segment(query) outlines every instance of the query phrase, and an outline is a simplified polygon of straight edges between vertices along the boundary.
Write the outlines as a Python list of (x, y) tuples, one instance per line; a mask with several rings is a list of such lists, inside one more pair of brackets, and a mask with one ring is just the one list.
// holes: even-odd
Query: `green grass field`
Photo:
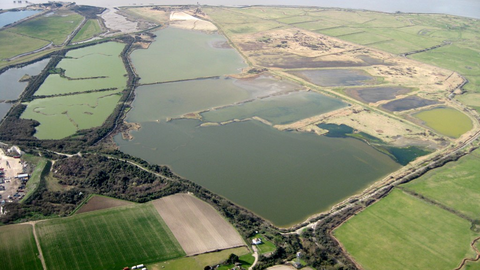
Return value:
[(35, 18), (9, 29), (9, 31), (31, 37), (53, 42), (54, 44), (59, 45), (63, 43), (67, 37), (79, 24), (83, 18), (81, 15), (70, 11), (56, 11), (54, 14), (46, 15)]
[(59, 269), (121, 269), (126, 266), (130, 266), (142, 263), (146, 264), (178, 258), (185, 255), (179, 244), (151, 203), (96, 211), (75, 215), (71, 217), (44, 221), (37, 224), (37, 231), (48, 269), (52, 270)]
[(16, 225), (0, 226), (0, 269), (31, 270), (42, 270), (43, 268), (38, 257), (38, 252), (33, 233), (33, 226), (27, 224), (23, 225)]
[(44, 171), (45, 167), (47, 164), (47, 159), (35, 156), (27, 155), (23, 157), (27, 162), (35, 164), (35, 168), (31, 174), (30, 178), (26, 185), (26, 188), (27, 192), (25, 196), (21, 201), (22, 202), (23, 202), (29, 198), (35, 191), (39, 185), (41, 180), (42, 172)]
[(468, 262), (464, 268), (462, 269), (467, 270), (480, 270), (480, 262), (476, 261), (478, 262)]
[(469, 245), (475, 235), (470, 229), (470, 222), (436, 206), (409, 195), (400, 190), (396, 189), (388, 196), (357, 215), (338, 228), (334, 233), (354, 259), (366, 269), (451, 269), (457, 266), (464, 257), (471, 257), (475, 254)]
[[(251, 254), (244, 254), (246, 255), (239, 256), (239, 262), (243, 265), (241, 265), (244, 269), (248, 269), (253, 263), (255, 259)], [(234, 269), (235, 265), (233, 264), (229, 265), (223, 265), (216, 269), (219, 270), (227, 270)], [(237, 256), (239, 255), (237, 254), (236, 254)]]
[(480, 182), (478, 177), (480, 170), (480, 150), (475, 150), (474, 152), (462, 158), (455, 162), (451, 162), (442, 167), (430, 171), (418, 179), (409, 183), (402, 185), (406, 188), (458, 211), (468, 216), (473, 219), (480, 219), (480, 208), (478, 204), (480, 200)]
[(446, 46), (430, 51), (409, 56), (410, 58), (435, 65), (457, 71), (468, 79), (469, 83), (465, 87), (465, 89), (473, 92), (480, 92), (480, 79), (478, 75), (480, 72), (480, 48), (465, 46), (465, 44), (460, 44), (458, 45), (454, 44), (452, 45)]
[(251, 238), (260, 238), (262, 239), (262, 243), (263, 244), (257, 245), (257, 247), (259, 254), (263, 254), (275, 251), (276, 250), (276, 246), (270, 241), (267, 240), (264, 236), (260, 234), (257, 234)]
[[(238, 247), (240, 248), (229, 249), (216, 252), (207, 253), (194, 256), (190, 257), (186, 257), (153, 264), (147, 264), (148, 269), (153, 270), (174, 270), (197, 269), (204, 269), (205, 266), (209, 265), (211, 266), (219, 264), (224, 261), (228, 259), (229, 255), (233, 253), (240, 257), (240, 259), (244, 258), (248, 259), (248, 255), (253, 258), (246, 247)], [(254, 262), (252, 261), (250, 264)]]
[[(473, 262), (466, 262), (468, 263), (464, 266), (465, 267), (461, 269), (466, 270), (480, 270), (480, 259), (479, 261)], [(480, 245), (477, 241), (477, 246), (476, 244), (477, 250), (480, 246)]]
[(256, 33), (269, 30), (280, 27), (283, 25), (273, 20), (269, 20), (263, 19), (259, 17), (253, 17), (243, 13), (237, 9), (225, 8), (221, 8), (215, 7), (213, 8), (208, 8), (206, 9), (209, 15), (213, 20), (215, 22), (221, 25), (221, 26), (227, 35), (236, 35)]
[(90, 39), (91, 38), (100, 33), (101, 33), (101, 28), (97, 19), (89, 19), (85, 24), (79, 31), (72, 40), (73, 43)]
[(27, 52), (33, 51), (37, 49), (41, 48), (49, 44), (49, 42), (44, 40), (29, 37), (17, 34), (11, 32), (5, 31), (0, 31), (0, 59), (10, 58), (17, 55)]

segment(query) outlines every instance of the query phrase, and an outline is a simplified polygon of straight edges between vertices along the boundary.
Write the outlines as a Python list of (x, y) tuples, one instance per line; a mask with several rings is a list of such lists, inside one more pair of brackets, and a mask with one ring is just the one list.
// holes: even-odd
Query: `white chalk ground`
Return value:
[(111, 8), (109, 9), (108, 9), (103, 13), (101, 15), (105, 22), (106, 27), (110, 29), (110, 32), (115, 32), (130, 33), (139, 31), (137, 22), (133, 22), (128, 20), (123, 16), (117, 13), (117, 10)]
[(216, 26), (212, 23), (192, 16), (184, 12), (172, 12), (170, 15), (170, 26), (185, 29), (205, 31), (216, 31), (218, 30)]

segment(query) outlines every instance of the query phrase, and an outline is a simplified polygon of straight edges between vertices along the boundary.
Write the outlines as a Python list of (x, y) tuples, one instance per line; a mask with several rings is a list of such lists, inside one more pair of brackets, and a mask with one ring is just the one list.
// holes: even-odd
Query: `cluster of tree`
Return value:
[(125, 161), (109, 158), (103, 155), (87, 154), (82, 157), (76, 156), (69, 158), (65, 158), (56, 162), (53, 169), (54, 177), (58, 179), (60, 184), (71, 186), (93, 193), (101, 194), (126, 200), (140, 202), (144, 202), (156, 197), (163, 195), (163, 190), (168, 183), (163, 177), (148, 172), (137, 167)]
[(67, 216), (82, 202), (86, 195), (80, 189), (74, 188), (63, 191), (50, 191), (43, 187), (36, 195), (31, 197), (28, 202), (22, 203), (14, 202), (10, 203), (6, 203), (4, 207), (5, 215), (0, 215), (0, 222), (3, 224), (8, 224), (22, 222), (30, 220), (36, 220), (50, 217)]

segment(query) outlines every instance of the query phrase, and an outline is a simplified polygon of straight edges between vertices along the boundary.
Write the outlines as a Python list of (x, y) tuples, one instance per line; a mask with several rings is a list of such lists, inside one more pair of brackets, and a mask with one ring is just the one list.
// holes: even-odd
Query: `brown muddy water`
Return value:
[(367, 87), (346, 89), (344, 90), (346, 94), (354, 98), (363, 102), (370, 103), (370, 102), (374, 103), (383, 100), (387, 100), (394, 99), (396, 96), (405, 94), (411, 91), (409, 89), (404, 87), (392, 86), (382, 86), (380, 87)]
[(381, 106), (383, 108), (390, 111), (403, 111), (418, 108), (441, 103), (440, 102), (433, 100), (424, 99), (417, 96), (410, 96), (404, 98), (392, 101), (385, 104)]
[(313, 70), (291, 71), (289, 73), (297, 76), (317, 85), (326, 87), (343, 86), (353, 86), (369, 84), (374, 82), (374, 78), (364, 71), (360, 70), (344, 69), (323, 69), (321, 70)]

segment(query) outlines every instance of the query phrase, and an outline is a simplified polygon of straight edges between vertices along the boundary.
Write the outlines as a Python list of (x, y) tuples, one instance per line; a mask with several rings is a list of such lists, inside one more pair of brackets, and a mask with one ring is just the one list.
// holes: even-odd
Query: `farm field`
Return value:
[(470, 228), (470, 222), (436, 206), (409, 195), (396, 188), (390, 195), (355, 216), (337, 229), (334, 233), (346, 249), (360, 265), (366, 269), (384, 269), (386, 264), (391, 269), (453, 269), (466, 257), (474, 257), (474, 251), (470, 248), (470, 243), (476, 235)]
[(71, 11), (59, 10), (52, 13), (48, 13), (11, 28), (8, 31), (19, 34), (52, 42), (57, 45), (61, 45), (65, 41), (67, 37), (79, 24), (82, 20), (84, 18), (80, 15)]
[(28, 270), (42, 270), (43, 268), (40, 260), (38, 257), (38, 252), (33, 233), (33, 226), (29, 224), (24, 224), (20, 225), (16, 225), (0, 226), (0, 250), (1, 266), (0, 268), (5, 269)]
[(27, 107), (21, 117), (25, 119), (32, 119), (41, 123), (36, 128), (35, 138), (43, 139), (60, 139), (74, 134), (79, 130), (100, 126), (113, 111), (121, 97), (121, 93), (115, 90), (113, 91), (106, 91), (83, 94), (37, 99), (27, 104)]
[(184, 253), (163, 220), (151, 204), (127, 206), (85, 213), (66, 218), (49, 220), (37, 223), (36, 228), (48, 269), (121, 269), (126, 266), (135, 265), (141, 263), (147, 264), (182, 257)]
[(462, 157), (458, 161), (448, 163), (443, 167), (432, 170), (414, 181), (401, 186), (407, 189), (415, 192), (458, 211), (473, 219), (480, 219), (480, 210), (478, 206), (480, 199), (480, 183), (478, 180), (478, 169), (480, 166), (480, 150), (478, 149), (467, 156)]
[(133, 203), (129, 201), (108, 197), (100, 195), (93, 195), (82, 207), (75, 212), (75, 214), (79, 214), (89, 212), (117, 207), (121, 206), (132, 205)]
[(159, 263), (151, 264), (147, 265), (148, 269), (155, 270), (173, 270), (196, 269), (204, 269), (205, 266), (209, 265), (211, 266), (216, 265), (224, 261), (228, 258), (230, 254), (235, 254), (241, 258), (249, 256), (253, 258), (246, 247), (240, 247), (231, 249), (223, 250), (216, 252), (207, 253), (194, 256), (181, 258), (167, 261)]
[[(457, 44), (456, 42), (451, 45), (446, 46), (433, 50), (416, 54), (409, 56), (410, 58), (442, 67), (451, 69), (457, 71), (466, 77), (469, 81), (469, 83), (465, 85), (464, 89), (474, 93), (479, 93), (480, 85), (480, 57), (479, 48), (473, 44), (463, 43)], [(480, 106), (480, 102), (475, 105)]]
[(246, 245), (237, 231), (210, 205), (191, 195), (181, 193), (159, 199), (152, 202), (155, 207), (173, 233), (185, 252), (188, 256), (213, 251), (237, 247)]
[[(255, 259), (251, 254), (244, 254), (246, 255), (239, 256), (238, 262), (242, 264), (241, 265), (244, 269), (248, 269), (253, 263)], [(229, 270), (234, 268), (236, 266), (233, 264), (229, 264), (231, 265), (222, 265), (217, 269), (220, 270)]]
[(78, 32), (72, 40), (72, 43), (78, 42), (82, 41), (87, 40), (102, 32), (102, 30), (97, 19), (89, 19), (85, 24)]
[(49, 41), (43, 40), (21, 35), (4, 30), (0, 32), (0, 58), (1, 62), (8, 63), (4, 60), (26, 52), (33, 51), (37, 49), (41, 48), (49, 44)]

